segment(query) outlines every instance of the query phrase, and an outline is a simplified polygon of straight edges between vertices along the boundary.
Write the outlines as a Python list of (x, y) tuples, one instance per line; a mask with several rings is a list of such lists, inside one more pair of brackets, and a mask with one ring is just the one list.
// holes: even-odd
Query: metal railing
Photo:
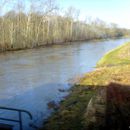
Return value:
[(20, 118), (16, 119), (12, 119), (0, 117), (0, 120), (7, 121), (15, 122), (19, 123), (19, 126), (20, 130), (23, 130), (23, 126), (22, 113), (26, 113), (32, 121), (33, 118), (30, 112), (29, 112), (25, 110), (12, 108), (4, 107), (0, 107), (0, 110), (4, 110), (11, 111), (18, 112), (18, 117)]

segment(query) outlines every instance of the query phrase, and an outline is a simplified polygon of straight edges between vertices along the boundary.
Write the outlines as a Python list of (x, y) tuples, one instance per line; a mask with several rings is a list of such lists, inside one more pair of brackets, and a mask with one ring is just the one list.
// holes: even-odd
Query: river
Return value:
[[(0, 55), (0, 106), (10, 107), (23, 109), (27, 110), (31, 112), (33, 116), (33, 122), (39, 126), (42, 124), (43, 120), (49, 116), (52, 110), (49, 110), (47, 104), (52, 101), (59, 102), (63, 97), (67, 95), (67, 92), (62, 92), (58, 89), (68, 89), (71, 87), (69, 81), (74, 78), (82, 75), (87, 72), (92, 71), (96, 65), (97, 61), (107, 52), (112, 49), (130, 40), (130, 39), (126, 38), (122, 38), (124, 39), (108, 40), (96, 41), (82, 42), (78, 42), (70, 44), (64, 45), (56, 45), (49, 47), (47, 47), (36, 49), (25, 50), (12, 52), (2, 53)], [(12, 113), (5, 114), (5, 111), (1, 111), (0, 116), (11, 116), (15, 118), (16, 114), (10, 114)], [(25, 126), (25, 130), (32, 129)], [(17, 125), (15, 129), (19, 129)]]

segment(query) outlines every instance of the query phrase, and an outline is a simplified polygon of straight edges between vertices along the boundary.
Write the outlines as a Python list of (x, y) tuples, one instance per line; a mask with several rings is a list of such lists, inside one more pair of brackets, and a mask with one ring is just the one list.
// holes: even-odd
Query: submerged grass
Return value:
[(105, 55), (98, 63), (97, 66), (98, 68), (94, 71), (87, 74), (82, 78), (80, 79), (79, 83), (72, 88), (71, 91), (70, 95), (63, 101), (61, 103), (59, 110), (50, 117), (44, 126), (45, 127), (41, 130), (83, 130), (84, 128), (84, 116), (88, 103), (100, 86), (106, 86), (112, 82), (125, 85), (130, 85), (130, 43), (127, 43), (122, 46), (118, 47), (117, 49), (113, 50)]

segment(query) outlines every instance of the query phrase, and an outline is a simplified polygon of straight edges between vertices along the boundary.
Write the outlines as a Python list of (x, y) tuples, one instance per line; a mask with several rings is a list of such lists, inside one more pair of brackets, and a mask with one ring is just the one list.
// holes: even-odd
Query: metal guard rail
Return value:
[(0, 117), (0, 120), (8, 121), (15, 122), (19, 123), (20, 129), (21, 130), (23, 130), (23, 126), (22, 117), (22, 113), (26, 113), (32, 121), (33, 118), (30, 112), (26, 111), (27, 110), (17, 109), (13, 108), (3, 107), (0, 106), (0, 109), (3, 110), (11, 111), (18, 112), (18, 116), (19, 116), (18, 120), (13, 119), (3, 118)]

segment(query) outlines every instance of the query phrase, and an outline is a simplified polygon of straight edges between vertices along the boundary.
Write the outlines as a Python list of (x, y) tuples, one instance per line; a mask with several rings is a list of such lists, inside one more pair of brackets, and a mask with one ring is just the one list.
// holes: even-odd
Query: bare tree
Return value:
[[(55, 1), (56, 0), (27, 0), (29, 1), (21, 0), (1, 0), (0, 9), (0, 33), (1, 31), (0, 40), (0, 50), (4, 51), (5, 50), (17, 49), (28, 48), (34, 48), (32, 47), (48, 44), (53, 44), (61, 42), (65, 42), (79, 40), (97, 39), (123, 36), (123, 35), (128, 34), (129, 31), (124, 29), (120, 29), (117, 25), (113, 24), (108, 25), (103, 21), (97, 18), (98, 19), (92, 19), (92, 17), (86, 17), (88, 18), (84, 21), (80, 21), (79, 18), (80, 11), (76, 9), (73, 7), (68, 8), (63, 14), (62, 10), (58, 7)], [(8, 10), (4, 10), (8, 7)]]

